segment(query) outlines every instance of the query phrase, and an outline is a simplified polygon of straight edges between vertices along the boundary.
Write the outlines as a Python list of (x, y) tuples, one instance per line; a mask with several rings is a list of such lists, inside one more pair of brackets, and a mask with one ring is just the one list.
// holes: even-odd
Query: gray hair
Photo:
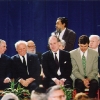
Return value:
[(100, 42), (100, 39), (99, 35), (90, 35), (89, 40), (93, 37), (96, 37)]
[(63, 47), (67, 46), (66, 45), (66, 44), (65, 40), (61, 39), (60, 40), (60, 41)]
[(17, 46), (23, 43), (24, 44), (27, 46), (27, 42), (23, 40), (20, 40), (15, 43), (15, 48), (19, 47)]
[(51, 87), (47, 90), (46, 94), (47, 98), (55, 91), (58, 90), (62, 90), (60, 85), (56, 85)]
[(36, 92), (33, 90), (31, 94), (31, 100), (46, 100), (46, 94), (44, 93), (40, 93)]
[(13, 93), (7, 93), (0, 99), (3, 100), (11, 100), (9, 99), (15, 100), (19, 100), (17, 96)]
[(4, 40), (0, 39), (0, 46), (2, 42), (7, 42)]

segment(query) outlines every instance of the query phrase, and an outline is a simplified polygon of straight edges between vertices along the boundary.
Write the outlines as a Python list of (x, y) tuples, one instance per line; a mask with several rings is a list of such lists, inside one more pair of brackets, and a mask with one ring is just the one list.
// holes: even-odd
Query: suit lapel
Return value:
[(92, 52), (88, 49), (87, 55), (86, 66), (86, 72), (88, 70), (91, 63), (91, 60), (92, 56), (90, 52)]

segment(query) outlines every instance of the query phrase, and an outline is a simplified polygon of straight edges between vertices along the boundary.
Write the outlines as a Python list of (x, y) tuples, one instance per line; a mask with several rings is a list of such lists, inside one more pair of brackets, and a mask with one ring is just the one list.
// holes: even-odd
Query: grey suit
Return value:
[[(89, 80), (90, 78), (89, 84), (90, 88), (89, 86), (89, 97), (90, 97), (94, 98), (96, 95), (98, 88), (98, 80), (97, 82), (98, 78), (97, 76), (98, 74), (98, 53), (95, 51), (89, 48), (88, 47), (86, 62), (86, 75)], [(80, 50), (78, 47), (77, 49), (70, 51), (71, 57), (72, 67), (73, 65), (72, 74), (74, 75), (75, 79), (75, 87), (78, 93), (79, 92), (84, 92), (85, 86), (82, 80), (84, 79), (84, 71), (83, 69), (81, 57)]]
[[(86, 74), (89, 79), (98, 79), (97, 75), (98, 73), (98, 53), (95, 51), (89, 48), (88, 51), (87, 59), (86, 64)], [(71, 55), (71, 59), (73, 68), (72, 72), (75, 77), (75, 78), (84, 79), (84, 72), (82, 66), (81, 56), (80, 53), (79, 48), (74, 50), (73, 49), (70, 53)]]

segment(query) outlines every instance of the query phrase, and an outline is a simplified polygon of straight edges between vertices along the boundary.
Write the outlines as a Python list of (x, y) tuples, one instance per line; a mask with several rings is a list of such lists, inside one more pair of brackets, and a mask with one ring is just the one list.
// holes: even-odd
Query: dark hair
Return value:
[(61, 20), (61, 23), (64, 24), (65, 22), (65, 27), (68, 27), (68, 19), (64, 17), (60, 17), (58, 18), (57, 19), (57, 20)]
[(83, 35), (79, 37), (78, 43), (81, 44), (87, 44), (85, 43), (89, 44), (89, 37), (87, 35)]

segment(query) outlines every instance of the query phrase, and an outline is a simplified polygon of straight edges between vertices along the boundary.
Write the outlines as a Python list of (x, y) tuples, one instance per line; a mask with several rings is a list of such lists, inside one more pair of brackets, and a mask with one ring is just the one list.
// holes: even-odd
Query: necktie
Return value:
[(82, 63), (84, 72), (84, 76), (86, 79), (86, 59), (84, 55), (84, 52), (82, 58)]
[(22, 55), (23, 59), (23, 65), (26, 66), (26, 63), (24, 55), (23, 57)]
[(56, 54), (58, 53), (55, 53), (55, 61), (58, 68), (59, 68), (59, 64)]

